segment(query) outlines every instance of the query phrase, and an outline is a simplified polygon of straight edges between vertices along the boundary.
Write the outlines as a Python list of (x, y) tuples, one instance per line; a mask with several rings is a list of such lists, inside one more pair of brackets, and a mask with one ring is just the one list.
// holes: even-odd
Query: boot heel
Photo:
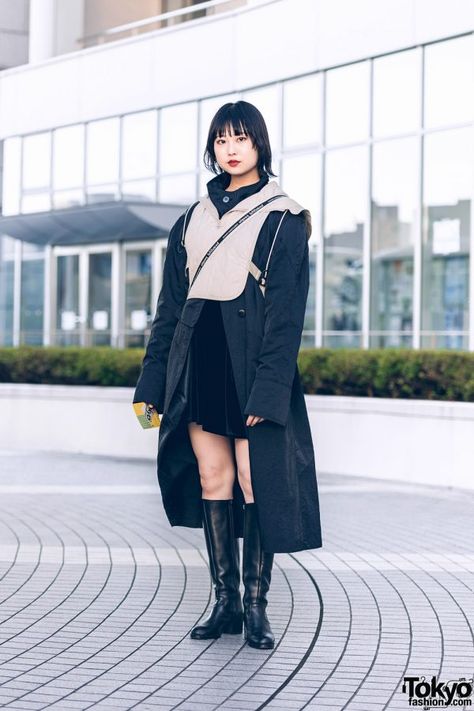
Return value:
[(222, 629), (222, 633), (233, 634), (238, 634), (242, 633), (243, 627), (243, 615), (239, 615), (232, 620), (226, 623), (226, 624)]

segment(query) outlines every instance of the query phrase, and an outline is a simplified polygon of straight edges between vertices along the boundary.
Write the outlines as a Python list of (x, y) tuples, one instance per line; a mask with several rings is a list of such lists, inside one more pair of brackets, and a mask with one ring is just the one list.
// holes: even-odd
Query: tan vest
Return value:
[[(259, 210), (232, 231), (215, 250), (204, 265), (188, 293), (187, 298), (202, 298), (214, 300), (232, 300), (241, 294), (245, 287), (249, 272), (259, 281), (261, 270), (251, 261), (261, 228), (270, 211), (289, 211), (295, 214), (304, 212), (309, 240), (311, 233), (311, 214), (283, 191), (275, 180), (271, 180), (261, 190), (242, 200), (219, 219), (218, 211), (208, 196), (202, 196), (193, 211), (182, 239), (186, 249), (190, 285), (204, 255), (219, 237), (244, 214), (273, 195), (283, 195)], [(264, 295), (265, 288), (262, 283), (260, 287)]]

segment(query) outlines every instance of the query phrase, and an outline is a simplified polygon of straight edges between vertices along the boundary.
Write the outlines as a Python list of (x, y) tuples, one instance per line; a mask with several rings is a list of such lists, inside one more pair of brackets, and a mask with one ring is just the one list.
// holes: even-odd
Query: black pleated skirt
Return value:
[(231, 361), (226, 339), (219, 302), (214, 300), (206, 300), (198, 321), (195, 326), (190, 346), (191, 372), (187, 402), (187, 421), (200, 423), (204, 431), (231, 437), (247, 438), (244, 416), (241, 412), (236, 390)]

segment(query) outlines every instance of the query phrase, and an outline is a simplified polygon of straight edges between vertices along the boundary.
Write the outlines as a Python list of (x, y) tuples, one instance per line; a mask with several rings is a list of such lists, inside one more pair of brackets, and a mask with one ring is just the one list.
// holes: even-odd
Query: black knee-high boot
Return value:
[(243, 619), (243, 613), (239, 587), (240, 582), (239, 553), (238, 541), (234, 534), (232, 500), (210, 500), (202, 499), (203, 513), (203, 524), (211, 576), (214, 586), (216, 601), (209, 616), (203, 622), (192, 629), (190, 636), (194, 639), (214, 639), (220, 637), (222, 633), (237, 634), (242, 633)]
[(245, 503), (243, 554), (243, 580), (245, 588), (243, 603), (244, 603), (244, 624), (246, 641), (249, 646), (261, 649), (269, 649), (274, 647), (274, 637), (266, 613), (267, 602), (266, 595), (270, 586), (274, 554), (262, 551), (260, 533), (255, 503)]

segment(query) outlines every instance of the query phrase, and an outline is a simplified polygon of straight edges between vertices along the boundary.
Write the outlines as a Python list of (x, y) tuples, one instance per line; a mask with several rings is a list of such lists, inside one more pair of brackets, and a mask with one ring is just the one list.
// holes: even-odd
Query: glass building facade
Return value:
[[(89, 122), (5, 139), (3, 149), (3, 215), (19, 215), (118, 200), (187, 205), (205, 193), (210, 175), (202, 160), (210, 120), (221, 104), (241, 98), (256, 104), (266, 119), (273, 151), (273, 168), (283, 189), (312, 212), (313, 232), (310, 242), (310, 287), (302, 346), (474, 349), (474, 280), (470, 257), (474, 244), (474, 37), (472, 33), (239, 92)], [(144, 346), (159, 292), (166, 239), (127, 242), (127, 234), (105, 244), (83, 244), (79, 246), (40, 246), (5, 235), (0, 237), (0, 344), (24, 343)]]

